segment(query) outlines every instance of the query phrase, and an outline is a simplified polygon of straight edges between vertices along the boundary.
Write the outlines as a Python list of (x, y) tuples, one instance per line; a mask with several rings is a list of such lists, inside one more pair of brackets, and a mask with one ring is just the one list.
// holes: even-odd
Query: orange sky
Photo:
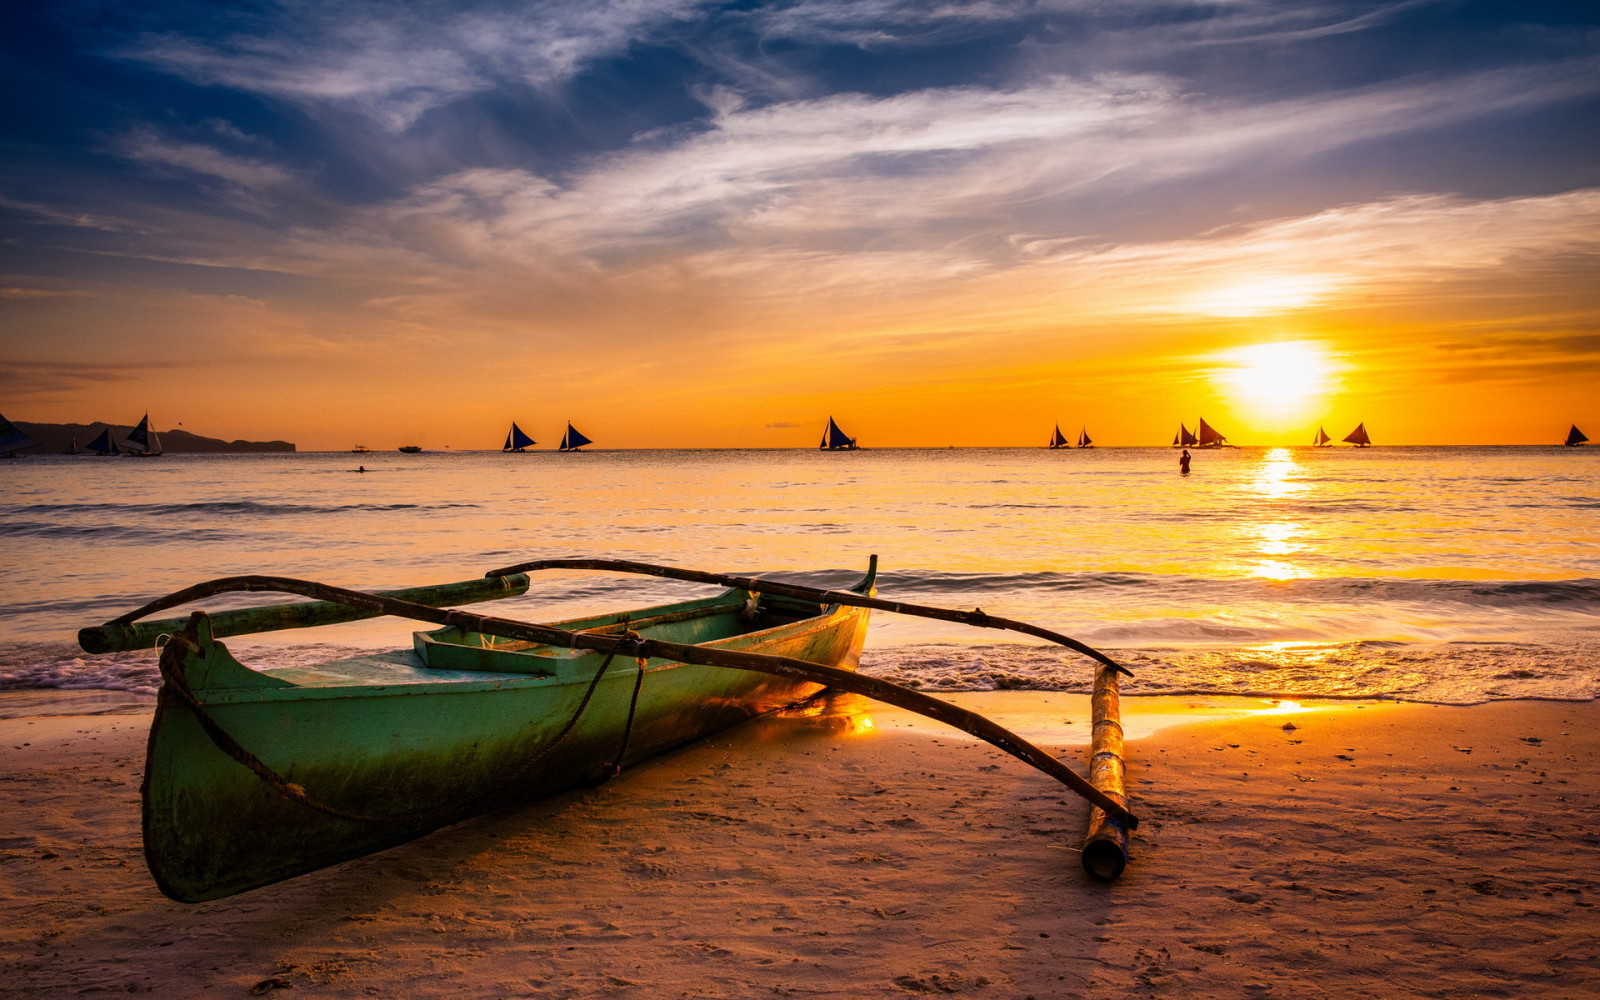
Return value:
[[(1252, 12), (1196, 4), (1179, 19), (1077, 11), (1077, 35), (1058, 30), (1062, 10), (829, 4), (758, 6), (745, 21), (715, 6), (664, 2), (606, 6), (612, 19), (562, 21), (557, 9), (484, 8), (459, 25), (399, 19), (373, 34), (356, 4), (328, 4), (314, 26), (267, 16), (247, 27), (156, 5), (141, 33), (91, 38), (86, 21), (44, 25), (78, 63), (15, 52), (44, 96), (13, 131), (0, 184), (0, 411), (15, 421), (153, 421), (216, 437), (293, 440), (301, 449), (497, 447), (512, 419), (549, 446), (569, 418), (601, 447), (810, 447), (830, 413), (865, 446), (1043, 445), (1055, 421), (1104, 445), (1161, 445), (1201, 415), (1239, 444), (1305, 444), (1320, 424), (1338, 438), (1363, 421), (1377, 444), (1559, 442), (1570, 423), (1600, 429), (1600, 170), (1589, 148), (1600, 86), (1592, 42), (1495, 23), (1443, 22), (1411, 4)], [(565, 47), (502, 47), (481, 22), (504, 17), (503, 38), (566, 38)], [(694, 65), (662, 67), (648, 52), (675, 52)], [(1416, 47), (1442, 31), (1463, 45)]]

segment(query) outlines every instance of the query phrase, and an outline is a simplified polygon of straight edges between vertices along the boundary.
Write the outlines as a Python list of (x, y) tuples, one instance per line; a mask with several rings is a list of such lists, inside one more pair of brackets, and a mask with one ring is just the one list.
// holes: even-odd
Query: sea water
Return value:
[[(1589, 700), (1600, 693), (1600, 449), (1548, 447), (1301, 448), (1199, 450), (1186, 477), (1170, 449), (722, 450), (493, 453), (172, 455), (151, 459), (45, 456), (0, 463), (0, 688), (101, 688), (150, 695), (157, 683), (152, 652), (89, 656), (76, 649), (74, 633), (197, 581), (245, 572), (289, 576), (364, 590), (474, 579), (487, 570), (541, 557), (614, 557), (832, 586), (849, 585), (878, 554), (880, 596), (1032, 621), (1105, 650), (1135, 671), (1124, 693), (1379, 698), (1456, 703), (1527, 697)], [(1021, 635), (875, 613), (862, 670), (927, 690), (1086, 690), (1093, 667), (1080, 656)], [(529, 594), (485, 607), (500, 615), (543, 621), (705, 595), (707, 588), (646, 577), (556, 571), (537, 575)], [(350, 650), (409, 646), (412, 623), (385, 619), (228, 640), (247, 663), (312, 662)], [(276, 599), (253, 594), (210, 602), (212, 608)]]

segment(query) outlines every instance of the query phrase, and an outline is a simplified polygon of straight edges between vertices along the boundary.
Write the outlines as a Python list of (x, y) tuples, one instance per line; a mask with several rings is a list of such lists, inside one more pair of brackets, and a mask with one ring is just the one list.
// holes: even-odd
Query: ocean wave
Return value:
[(113, 528), (104, 522), (75, 523), (36, 521), (0, 522), (0, 536), (51, 538), (91, 540), (98, 544), (113, 542), (120, 545), (150, 543), (201, 544), (230, 541), (238, 536), (232, 531), (186, 527), (167, 528), (136, 524), (116, 524)]
[[(1600, 636), (1576, 636), (1554, 641), (1484, 641), (1406, 642), (1386, 640), (1249, 643), (1202, 647), (1100, 647), (1134, 674), (1122, 684), (1124, 695), (1242, 696), (1285, 699), (1355, 699), (1460, 704), (1516, 699), (1587, 701), (1600, 698)], [(1009, 690), (1089, 693), (1097, 664), (1069, 649), (1030, 642), (982, 642), (869, 647), (861, 661), (861, 672), (929, 693)], [(152, 696), (160, 685), (155, 652), (147, 650), (91, 656), (66, 643), (26, 642), (0, 646), (0, 689), (112, 690)], [(243, 662), (262, 668), (310, 665), (372, 651), (368, 648), (329, 643), (272, 644), (251, 649), (246, 638), (230, 640)]]
[(1125, 591), (1147, 590), (1210, 607), (1228, 607), (1240, 601), (1267, 598), (1277, 601), (1332, 603), (1384, 602), (1425, 604), (1443, 602), (1514, 607), (1533, 605), (1600, 605), (1600, 579), (1587, 578), (1543, 581), (1473, 581), (1400, 578), (1221, 579), (1135, 573), (1095, 572), (960, 573), (933, 571), (899, 571), (880, 574), (877, 588), (890, 599), (919, 595), (1088, 591), (1113, 588)]
[[(1199, 649), (1131, 648), (1103, 650), (1135, 674), (1121, 685), (1124, 695), (1229, 695), (1286, 699), (1372, 699), (1444, 704), (1471, 704), (1508, 699), (1593, 700), (1600, 696), (1600, 642), (1591, 640), (1572, 643), (1496, 642), (1409, 643), (1381, 641), (1283, 643)], [(862, 659), (861, 671), (930, 693), (1001, 690), (1029, 690), (1089, 693), (1096, 664), (1070, 651), (1051, 646), (994, 643), (979, 645), (936, 644), (869, 649)]]
[(113, 521), (136, 516), (147, 516), (212, 514), (236, 516), (297, 516), (359, 512), (387, 512), (411, 510), (440, 510), (481, 507), (475, 503), (359, 503), (326, 505), (246, 500), (202, 501), (165, 503), (79, 503), (0, 505), (0, 516), (69, 514), (88, 515)]

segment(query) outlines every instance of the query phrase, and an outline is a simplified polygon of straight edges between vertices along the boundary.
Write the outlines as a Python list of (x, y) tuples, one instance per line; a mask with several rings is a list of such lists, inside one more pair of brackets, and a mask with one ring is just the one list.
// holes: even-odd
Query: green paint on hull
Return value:
[[(330, 816), (287, 798), (222, 750), (204, 732), (195, 714), (167, 691), (160, 699), (150, 737), (142, 797), (146, 859), (163, 893), (189, 903), (226, 896), (383, 849), (493, 808), (604, 779), (622, 746), (629, 705), (641, 667), (636, 660), (616, 657), (572, 731), (536, 767), (525, 766), (571, 719), (605, 657), (596, 653), (512, 643), (448, 628), (416, 635), (417, 655), (400, 651), (300, 668), (258, 671), (239, 664), (199, 619), (182, 667), (186, 681), (213, 721), (286, 780), (302, 786), (311, 798), (346, 812), (385, 818), (371, 823)], [(753, 621), (745, 618), (746, 591), (731, 591), (713, 598), (558, 624), (569, 629), (603, 629), (620, 621), (653, 638), (780, 655), (854, 670), (865, 638), (867, 610), (766, 599)], [(819, 685), (753, 672), (651, 659), (643, 663), (644, 674), (623, 767), (815, 694)], [(871, 575), (854, 589), (870, 592)]]

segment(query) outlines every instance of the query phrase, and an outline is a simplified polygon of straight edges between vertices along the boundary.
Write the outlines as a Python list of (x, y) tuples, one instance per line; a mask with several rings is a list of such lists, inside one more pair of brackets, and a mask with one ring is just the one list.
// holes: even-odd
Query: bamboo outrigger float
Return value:
[[(870, 610), (879, 609), (1024, 632), (1076, 649), (1100, 662), (1099, 678), (1114, 687), (1121, 667), (1103, 654), (1057, 633), (993, 616), (884, 601), (872, 596), (876, 557), (864, 578), (845, 591), (611, 560), (545, 560), (494, 571), (482, 580), (374, 594), (268, 575), (225, 578), (186, 588), (78, 636), (84, 650), (97, 653), (160, 646), (162, 685), (149, 742), (142, 796), (146, 859), (160, 889), (176, 900), (195, 902), (229, 895), (386, 848), (498, 806), (609, 778), (621, 768), (829, 688), (853, 692), (935, 718), (987, 741), (1073, 788), (1122, 831), (1119, 864), (1091, 828), (1083, 863), (1098, 878), (1115, 878), (1126, 861), (1126, 831), (1137, 825), (1120, 786), (1120, 756), (1113, 787), (1093, 768), (1088, 782), (1054, 756), (973, 712), (856, 671)], [(543, 625), (443, 608), (525, 593), (531, 571), (554, 568), (611, 570), (722, 584), (730, 589), (710, 598)], [(414, 634), (414, 648), (301, 667), (254, 670), (237, 661), (219, 637), (376, 617), (387, 614), (443, 626)], [(314, 601), (140, 623), (138, 618), (209, 596), (236, 591), (290, 592)], [(1096, 752), (1098, 761), (1101, 697), (1096, 687)]]

